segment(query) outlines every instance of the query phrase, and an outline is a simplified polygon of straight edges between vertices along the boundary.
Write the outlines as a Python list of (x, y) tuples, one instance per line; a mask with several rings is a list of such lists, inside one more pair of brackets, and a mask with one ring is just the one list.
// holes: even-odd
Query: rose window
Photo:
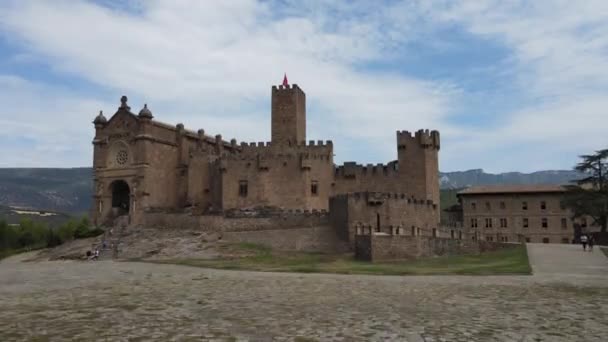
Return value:
[(128, 154), (126, 150), (121, 150), (117, 152), (116, 157), (116, 161), (119, 165), (123, 165), (127, 163), (128, 159)]

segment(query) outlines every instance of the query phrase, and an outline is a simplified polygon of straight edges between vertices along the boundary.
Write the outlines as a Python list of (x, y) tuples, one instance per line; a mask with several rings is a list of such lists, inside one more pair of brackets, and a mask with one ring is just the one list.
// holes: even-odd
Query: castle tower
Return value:
[(295, 84), (291, 85), (286, 84), (272, 87), (271, 104), (271, 139), (273, 144), (286, 144), (290, 143), (295, 144), (302, 142), (306, 140), (306, 104), (305, 93)]
[(438, 131), (420, 130), (413, 135), (409, 132), (405, 131), (397, 131), (398, 163), (400, 177), (405, 182), (408, 193), (420, 198), (430, 200), (439, 205), (439, 183), (438, 152), (440, 148), (440, 137)]

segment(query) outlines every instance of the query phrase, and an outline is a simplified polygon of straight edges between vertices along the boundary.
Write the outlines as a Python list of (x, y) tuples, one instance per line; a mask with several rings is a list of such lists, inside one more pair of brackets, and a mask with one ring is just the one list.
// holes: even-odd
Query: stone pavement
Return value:
[(573, 280), (579, 278), (589, 279), (592, 278), (603, 278), (608, 277), (608, 259), (598, 246), (595, 246), (592, 252), (587, 252), (583, 250), (582, 245), (562, 244), (546, 244), (532, 243), (527, 245), (529, 260), (535, 275), (547, 279), (560, 279)]
[(537, 273), (533, 276), (411, 276), (407, 277), (311, 274), (265, 273), (214, 270), (172, 265), (104, 261), (98, 262), (0, 262), (0, 341), (58, 341), (71, 340), (96, 341), (377, 341), (605, 341), (608, 328), (608, 280), (594, 274), (570, 274), (569, 268), (543, 267), (548, 263), (544, 258), (556, 254), (565, 257), (570, 250), (553, 251), (532, 245), (530, 252)]

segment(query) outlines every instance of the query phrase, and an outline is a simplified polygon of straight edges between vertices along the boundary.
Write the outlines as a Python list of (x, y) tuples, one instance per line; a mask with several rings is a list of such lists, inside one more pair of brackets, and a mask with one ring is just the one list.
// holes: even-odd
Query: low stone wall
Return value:
[(328, 253), (341, 252), (348, 251), (348, 244), (340, 240), (334, 230), (331, 226), (317, 226), (306, 228), (294, 228), (287, 230), (283, 229), (251, 231), (225, 232), (222, 235), (222, 240), (232, 242), (243, 242), (259, 244), (270, 247), (275, 250), (292, 251), (324, 252)]
[(370, 235), (357, 235), (355, 238), (355, 257), (360, 260), (374, 261), (398, 260), (447, 255), (457, 255), (478, 254), (484, 252), (507, 248), (511, 248), (520, 244), (482, 241), (464, 240), (437, 238), (422, 236), (392, 235), (383, 235), (374, 234)]
[(259, 231), (263, 231), (281, 229), (287, 229), (308, 228), (329, 225), (329, 216), (325, 213), (301, 212), (303, 213), (284, 213), (266, 217), (225, 217), (221, 215), (202, 215), (198, 216), (185, 213), (145, 213), (143, 216), (143, 225), (147, 228), (161, 228), (183, 229), (224, 232)]

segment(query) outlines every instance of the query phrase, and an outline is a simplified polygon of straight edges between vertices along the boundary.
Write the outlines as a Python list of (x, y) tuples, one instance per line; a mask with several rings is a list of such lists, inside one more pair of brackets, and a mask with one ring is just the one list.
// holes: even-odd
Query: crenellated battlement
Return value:
[(286, 85), (273, 85), (272, 88), (272, 92), (288, 91), (291, 90), (291, 91), (296, 90), (303, 92), (300, 87), (296, 84), (288, 84)]
[(241, 154), (250, 154), (271, 153), (275, 154), (291, 152), (296, 153), (333, 153), (333, 142), (330, 140), (325, 141), (321, 140), (314, 141), (314, 140), (307, 141), (309, 142), (303, 141), (297, 144), (279, 144), (268, 141), (264, 142), (241, 142), (240, 144)]
[(381, 163), (375, 164), (368, 164), (364, 165), (353, 162), (345, 162), (344, 164), (335, 168), (335, 176), (338, 178), (355, 178), (358, 176), (371, 176), (382, 175), (386, 176), (391, 175), (396, 175), (398, 171), (397, 163), (393, 162), (386, 164)]
[(382, 204), (386, 202), (397, 202), (404, 204), (420, 207), (428, 207), (436, 210), (438, 205), (431, 200), (416, 198), (413, 196), (403, 193), (381, 192), (373, 192), (367, 191), (365, 192), (356, 192), (344, 194), (339, 194), (334, 196), (335, 198), (342, 199), (352, 200), (356, 202), (363, 201), (373, 205)]
[(439, 132), (435, 130), (429, 131), (428, 129), (424, 130), (421, 129), (413, 134), (408, 131), (397, 131), (397, 143), (398, 149), (406, 149), (409, 145), (410, 147), (417, 146), (424, 148), (435, 149), (440, 150), (440, 136)]

